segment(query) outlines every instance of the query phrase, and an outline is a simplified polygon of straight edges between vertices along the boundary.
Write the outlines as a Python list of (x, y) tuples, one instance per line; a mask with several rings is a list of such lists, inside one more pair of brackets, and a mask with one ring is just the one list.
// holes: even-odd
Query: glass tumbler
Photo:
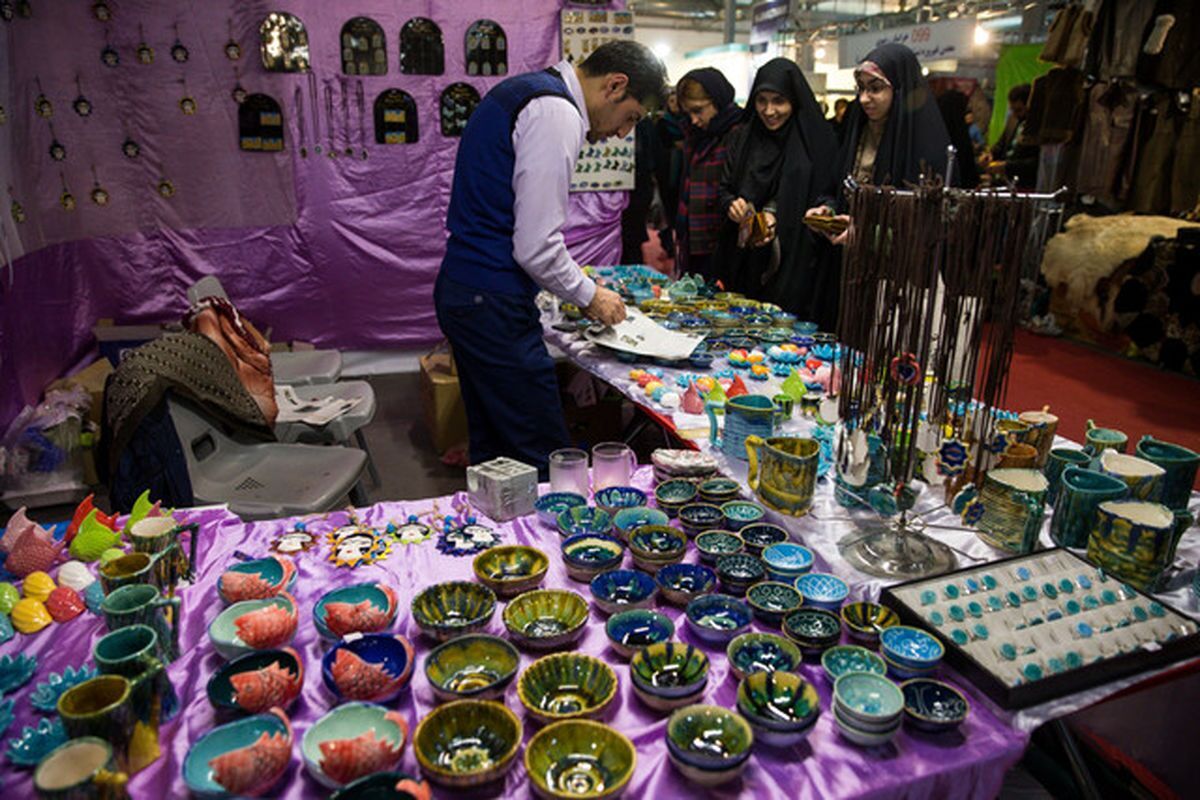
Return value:
[(592, 450), (593, 478), (593, 489), (597, 491), (612, 486), (629, 486), (636, 463), (636, 456), (627, 445), (617, 442), (607, 442), (595, 445)]
[(551, 491), (576, 493), (586, 498), (589, 493), (589, 468), (588, 453), (584, 450), (572, 448), (564, 448), (552, 452), (549, 457), (549, 475)]

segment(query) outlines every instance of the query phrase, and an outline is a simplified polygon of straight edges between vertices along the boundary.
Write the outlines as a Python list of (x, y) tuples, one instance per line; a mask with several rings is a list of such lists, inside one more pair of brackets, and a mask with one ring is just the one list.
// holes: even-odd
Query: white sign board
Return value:
[(838, 41), (838, 64), (841, 69), (852, 68), (865, 59), (872, 50), (881, 45), (889, 43), (900, 43), (911, 49), (922, 63), (938, 60), (968, 58), (974, 46), (975, 18), (970, 17), (882, 30), (842, 37)]

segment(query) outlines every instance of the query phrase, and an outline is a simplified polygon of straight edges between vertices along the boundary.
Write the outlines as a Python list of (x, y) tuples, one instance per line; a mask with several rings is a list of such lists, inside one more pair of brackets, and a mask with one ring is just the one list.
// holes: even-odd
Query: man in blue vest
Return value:
[(665, 68), (649, 49), (630, 40), (604, 44), (576, 67), (564, 60), (548, 70), (511, 77), (492, 88), (473, 113), (459, 145), (447, 222), (450, 237), (433, 294), (439, 325), (452, 346), (468, 421), (471, 462), (476, 464), (502, 455), (536, 466), (544, 476), (550, 451), (569, 444), (553, 363), (542, 340), (542, 329), (534, 298), (540, 287), (577, 306), (591, 319), (611, 325), (625, 319), (624, 306), (616, 292), (594, 285), (567, 252), (561, 231), (567, 216), (569, 183), (583, 142), (626, 135), (665, 93)]

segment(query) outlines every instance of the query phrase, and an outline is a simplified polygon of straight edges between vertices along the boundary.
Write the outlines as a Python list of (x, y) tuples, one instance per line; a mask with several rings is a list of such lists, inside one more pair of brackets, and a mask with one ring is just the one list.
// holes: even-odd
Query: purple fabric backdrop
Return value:
[[(464, 79), (484, 94), (499, 78), (467, 77), (464, 62), (464, 32), (485, 10), (473, 4), (363, 0), (351, 10), (319, 0), (293, 0), (286, 7), (306, 24), (322, 110), (325, 86), (334, 88), (334, 124), (338, 146), (359, 145), (355, 79), (341, 77), (337, 33), (351, 15), (371, 16), (387, 35), (389, 74), (364, 78), (369, 159), (315, 156), (307, 76), (264, 73), (257, 49), (257, 25), (276, 5), (262, 1), (173, 4), (128, 0), (114, 5), (114, 22), (101, 25), (84, 2), (59, 9), (35, 0), (33, 17), (5, 25), (0, 60), (12, 69), (0, 92), (10, 122), (0, 127), (0, 177), (29, 217), (18, 226), (7, 213), (0, 217), (0, 427), (54, 378), (88, 358), (92, 326), (103, 317), (130, 324), (176, 320), (185, 309), (184, 290), (204, 274), (216, 274), (244, 313), (279, 340), (300, 339), (335, 348), (411, 347), (439, 338), (432, 306), (432, 283), (444, 249), (444, 220), (458, 139), (441, 136), (437, 113), (441, 90)], [(485, 9), (508, 33), (510, 74), (544, 67), (558, 60), (558, 0), (514, 0)], [(614, 263), (619, 256), (619, 215), (626, 193), (576, 197), (567, 238), (585, 263)], [(283, 107), (288, 149), (280, 153), (248, 153), (237, 150), (236, 105), (231, 98), (236, 66), (246, 90), (271, 94)], [(399, 30), (413, 16), (431, 16), (444, 30), (446, 73), (438, 77), (399, 74)], [(414, 145), (374, 145), (370, 107), (378, 93), (393, 86), (409, 92), (418, 103), (420, 140)], [(301, 90), (309, 157), (300, 159), (294, 91)], [(139, 27), (156, 54), (152, 65), (136, 63)], [(170, 59), (176, 25), (191, 58), (181, 66)], [(107, 39), (121, 54), (118, 68), (105, 68), (98, 57)], [(75, 115), (70, 104), (81, 91), (95, 107), (87, 119)], [(231, 31), (244, 50), (239, 62), (230, 62), (222, 53)], [(50, 121), (36, 115), (33, 101), (41, 91), (54, 106)], [(101, 209), (88, 199), (95, 178), (112, 197)], [(79, 204), (72, 213), (58, 205), (64, 179)], [(120, 154), (127, 135), (139, 141), (142, 155), (134, 161)], [(185, 88), (198, 104), (197, 114), (185, 116), (177, 106)], [(53, 162), (47, 150), (55, 137), (68, 149), (65, 162)], [(167, 200), (154, 191), (161, 176), (171, 178), (177, 193)], [(349, 132), (341, 111), (342, 92), (349, 93)], [(329, 121), (321, 113), (322, 144), (328, 144)]]
[[(849, 744), (837, 734), (829, 707), (831, 689), (818, 663), (800, 667), (821, 694), (823, 715), (804, 744), (784, 750), (758, 746), (742, 779), (713, 796), (756, 798), (900, 797), (913, 798), (991, 798), (997, 794), (1005, 771), (1020, 758), (1028, 738), (1000, 720), (992, 704), (953, 674), (941, 676), (962, 688), (973, 709), (960, 734), (927, 736), (904, 729), (884, 748), (864, 749)], [(328, 547), (299, 556), (295, 595), (301, 607), (300, 626), (293, 645), (306, 663), (304, 691), (291, 710), (295, 736), (292, 763), (273, 797), (302, 798), (326, 795), (304, 769), (298, 742), (307, 728), (334, 705), (320, 678), (320, 659), (326, 649), (312, 623), (312, 605), (330, 587), (375, 579), (392, 585), (401, 597), (396, 629), (411, 640), (418, 656), (412, 684), (394, 704), (412, 727), (435, 706), (423, 670), (425, 656), (435, 644), (421, 635), (408, 610), (412, 599), (424, 587), (440, 581), (472, 579), (471, 559), (443, 556), (431, 541), (417, 546), (398, 545), (384, 562), (354, 570), (338, 569), (325, 560)], [(215, 584), (237, 549), (254, 557), (267, 555), (270, 540), (293, 524), (285, 520), (242, 525), (232, 518), (211, 518), (203, 529), (197, 583), (180, 590), (183, 611), (181, 633), (182, 657), (168, 670), (183, 705), (179, 716), (163, 729), (163, 756), (129, 783), (134, 798), (182, 797), (186, 793), (179, 773), (189, 745), (216, 723), (205, 695), (205, 683), (222, 662), (207, 639), (206, 627), (220, 610)], [(666, 715), (648, 710), (632, 693), (627, 665), (608, 649), (602, 615), (592, 607), (590, 624), (577, 649), (612, 662), (620, 684), (617, 698), (604, 720), (631, 738), (638, 749), (638, 763), (627, 797), (682, 797), (695, 791), (668, 762), (664, 738)], [(21, 636), (0, 647), (0, 654), (22, 651), (39, 656), (38, 682), (50, 672), (83, 662), (104, 626), (95, 616), (87, 615), (64, 626), (54, 626), (32, 637)], [(570, 581), (561, 564), (558, 532), (542, 527), (532, 515), (501, 526), (504, 542), (537, 546), (552, 558), (545, 586), (572, 589), (591, 599), (586, 585)], [(737, 691), (723, 651), (702, 645), (712, 662), (705, 702), (734, 707)], [(363, 512), (362, 519), (378, 526), (416, 514), (426, 519), (434, 501), (379, 504)], [(14, 796), (30, 796), (30, 772), (17, 772), (5, 762), (0, 777)], [(529, 796), (525, 770), (519, 760), (505, 781), (505, 797)], [(24, 689), (17, 691), (17, 722), (10, 734), (34, 720)], [(659, 608), (677, 623), (677, 638), (694, 643), (678, 609), (660, 604)], [(309, 522), (309, 529), (320, 534), (342, 523), (344, 515), (338, 512), (323, 520)], [(514, 682), (505, 695), (506, 704), (524, 718)], [(435, 501), (443, 514), (466, 498), (461, 494)], [(653, 485), (652, 469), (643, 467), (634, 482), (645, 489)], [(409, 744), (401, 768), (414, 774), (418, 767)], [(505, 635), (499, 607), (487, 632)], [(522, 669), (536, 657), (522, 652)], [(526, 720), (526, 742), (536, 729)]]

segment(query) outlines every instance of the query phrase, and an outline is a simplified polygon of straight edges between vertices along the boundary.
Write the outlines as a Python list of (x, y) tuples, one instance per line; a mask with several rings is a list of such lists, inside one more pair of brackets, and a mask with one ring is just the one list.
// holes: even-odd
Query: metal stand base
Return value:
[(890, 520), (873, 520), (860, 523), (863, 532), (856, 536), (849, 537), (838, 545), (841, 554), (850, 565), (863, 572), (876, 577), (910, 579), (928, 577), (956, 569), (957, 559), (952, 549), (922, 533), (924, 525), (919, 519), (901, 516)]

